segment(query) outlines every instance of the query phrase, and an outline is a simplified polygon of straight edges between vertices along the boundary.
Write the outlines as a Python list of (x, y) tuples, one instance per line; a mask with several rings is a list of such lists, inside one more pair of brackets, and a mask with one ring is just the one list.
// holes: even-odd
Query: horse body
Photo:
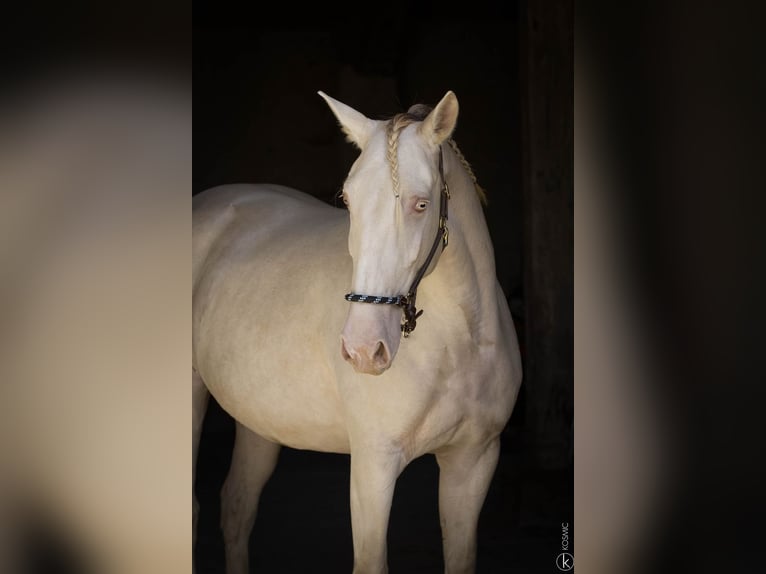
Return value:
[(214, 397), (235, 419), (266, 439), (296, 448), (348, 453), (348, 441), (343, 423), (340, 399), (332, 374), (339, 359), (337, 338), (325, 336), (335, 324), (337, 332), (341, 331), (345, 302), (324, 296), (328, 289), (337, 289), (337, 281), (344, 271), (350, 274), (350, 262), (345, 254), (344, 213), (285, 187), (237, 185), (211, 189), (195, 197), (195, 237), (200, 226), (202, 236), (209, 235), (210, 253), (199, 261), (194, 271), (195, 293), (193, 307), (194, 336), (193, 365)]
[[(267, 185), (224, 186), (203, 192), (194, 199), (193, 346), (195, 393), (195, 452), (208, 390), (238, 423), (232, 470), (223, 491), (223, 524), (229, 572), (247, 572), (247, 539), (254, 520), (260, 490), (275, 466), (278, 446), (351, 454), (351, 502), (356, 572), (386, 572), (386, 526), (396, 477), (411, 460), (425, 453), (435, 453), (440, 466), (440, 505), (446, 572), (469, 572), (474, 568), (476, 523), (499, 453), (499, 435), (509, 418), (521, 380), (518, 346), (510, 314), (496, 277), (491, 241), (473, 183), (455, 153), (444, 145), (444, 172), (451, 188), (449, 246), (431, 266), (418, 291), (418, 304), (426, 311), (414, 333), (401, 344), (389, 335), (402, 316), (398, 307), (347, 303), (342, 296), (353, 282), (355, 290), (375, 282), (375, 263), (352, 254), (368, 241), (350, 223), (348, 214), (289, 188)], [(384, 355), (384, 368), (355, 360), (354, 350), (368, 343)], [(373, 133), (364, 142), (363, 153), (380, 157), (386, 145), (385, 133)], [(411, 270), (384, 288), (391, 289), (412, 279)], [(412, 246), (412, 265), (422, 260), (422, 248)], [(376, 174), (365, 169), (363, 181), (374, 186)], [(402, 158), (402, 171), (406, 170), (417, 153)], [(364, 217), (350, 206), (351, 219)], [(423, 234), (430, 239), (428, 222), (423, 222)], [(349, 119), (333, 107), (341, 122)], [(402, 145), (416, 134), (403, 135)], [(422, 175), (432, 184), (432, 172)], [(397, 221), (409, 215), (397, 213)]]

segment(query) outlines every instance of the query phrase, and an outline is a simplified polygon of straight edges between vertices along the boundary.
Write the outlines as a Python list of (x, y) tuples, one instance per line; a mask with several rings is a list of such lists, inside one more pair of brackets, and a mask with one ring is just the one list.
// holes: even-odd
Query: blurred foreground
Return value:
[(4, 100), (0, 115), (0, 311), (0, 334), (4, 384), (0, 388), (0, 508), (1, 572), (44, 571), (47, 551), (58, 573), (68, 561), (94, 572), (173, 572), (190, 570), (190, 476), (188, 366), (190, 362), (190, 270), (191, 104), (189, 94), (148, 75), (88, 71), (57, 74), (24, 86)]

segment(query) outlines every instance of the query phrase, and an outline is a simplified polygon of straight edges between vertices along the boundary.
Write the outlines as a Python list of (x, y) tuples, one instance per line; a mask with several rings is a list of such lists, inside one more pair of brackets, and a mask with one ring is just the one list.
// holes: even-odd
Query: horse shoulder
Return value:
[(498, 287), (498, 307), (489, 328), (479, 337), (463, 339), (461, 344), (445, 348), (445, 354), (441, 359), (445, 365), (452, 365), (441, 376), (448, 375), (447, 386), (451, 391), (447, 403), (459, 410), (467, 432), (482, 434), (492, 434), (501, 430), (509, 419), (517, 397), (521, 382), (521, 364), (517, 337), (510, 312), (502, 292)]

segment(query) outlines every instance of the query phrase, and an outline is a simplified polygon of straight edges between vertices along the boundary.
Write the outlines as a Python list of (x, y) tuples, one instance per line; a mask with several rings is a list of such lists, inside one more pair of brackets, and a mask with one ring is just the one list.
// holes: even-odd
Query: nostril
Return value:
[(387, 349), (385, 345), (382, 341), (379, 341), (373, 356), (373, 361), (378, 364), (386, 365), (389, 361), (389, 354)]
[(344, 339), (341, 339), (341, 352), (342, 358), (346, 361), (351, 361), (351, 357), (346, 348), (346, 344)]

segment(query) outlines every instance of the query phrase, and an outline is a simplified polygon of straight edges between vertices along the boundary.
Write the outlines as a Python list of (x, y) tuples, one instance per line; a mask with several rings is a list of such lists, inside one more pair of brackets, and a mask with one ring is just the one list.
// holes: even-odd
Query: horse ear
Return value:
[(338, 120), (343, 131), (346, 135), (348, 141), (355, 144), (358, 148), (362, 149), (366, 144), (376, 124), (374, 120), (368, 119), (367, 117), (345, 104), (332, 98), (321, 91), (317, 92), (326, 102)]
[(423, 121), (420, 127), (420, 132), (427, 140), (435, 145), (439, 145), (449, 138), (454, 130), (456, 125), (459, 110), (458, 99), (452, 91), (448, 91), (442, 99)]

